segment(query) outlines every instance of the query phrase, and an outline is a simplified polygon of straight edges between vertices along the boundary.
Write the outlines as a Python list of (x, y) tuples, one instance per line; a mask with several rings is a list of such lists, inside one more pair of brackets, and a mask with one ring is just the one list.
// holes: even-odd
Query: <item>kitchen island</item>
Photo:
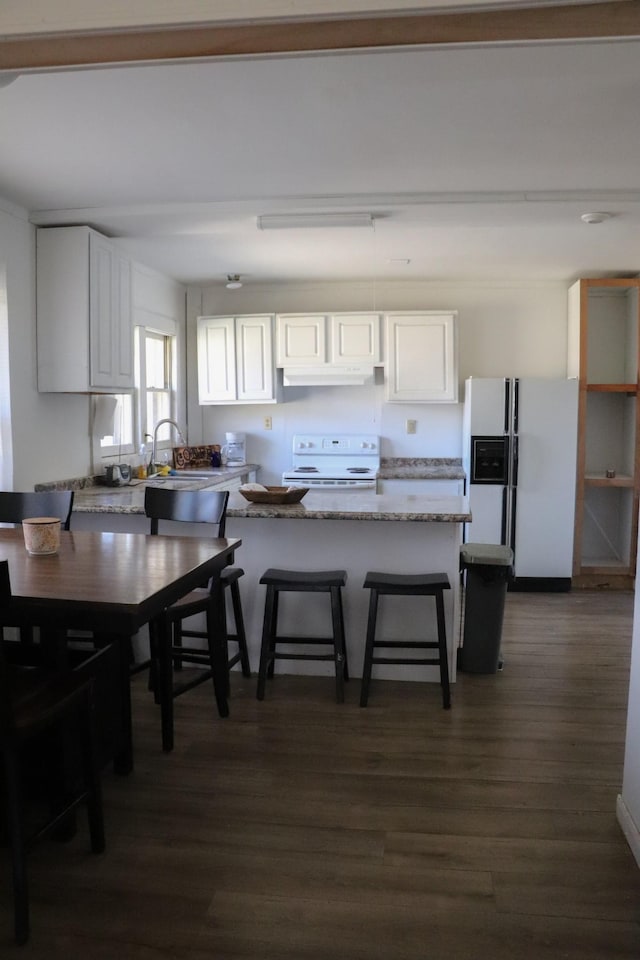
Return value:
[[(395, 572), (446, 572), (452, 588), (445, 596), (450, 677), (455, 680), (455, 652), (459, 639), (459, 551), (462, 535), (462, 524), (471, 520), (466, 497), (433, 498), (422, 495), (377, 495), (372, 491), (351, 493), (309, 492), (300, 504), (283, 506), (249, 503), (237, 492), (230, 493), (226, 534), (244, 540), (235, 561), (246, 570), (241, 585), (250, 657), (254, 672), (258, 665), (265, 588), (258, 581), (267, 567), (290, 569), (346, 569), (348, 577), (344, 591), (345, 621), (350, 672), (353, 677), (361, 676), (369, 595), (362, 587), (367, 570)], [(148, 521), (144, 515), (144, 483), (110, 490), (94, 487), (76, 491), (71, 528), (148, 533)], [(384, 635), (418, 639), (420, 629), (427, 629), (435, 636), (435, 614), (430, 616), (424, 598), (401, 598), (380, 607), (379, 624)], [(328, 616), (325, 597), (289, 594), (282, 601), (282, 625), (284, 631), (324, 635)], [(437, 667), (376, 666), (373, 677), (439, 681)], [(331, 674), (332, 664), (305, 661), (285, 661), (278, 665), (282, 671)], [(202, 536), (202, 526), (180, 523), (175, 532)], [(185, 489), (185, 482), (166, 479), (166, 486)], [(188, 489), (207, 487), (207, 480), (193, 480)]]

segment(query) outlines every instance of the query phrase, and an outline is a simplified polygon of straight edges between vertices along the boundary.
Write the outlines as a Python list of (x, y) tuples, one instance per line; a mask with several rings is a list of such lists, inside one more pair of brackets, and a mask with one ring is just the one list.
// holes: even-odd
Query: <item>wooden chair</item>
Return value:
[[(74, 499), (74, 491), (54, 491), (17, 492), (11, 491), (0, 491), (0, 523), (9, 523), (17, 525), (29, 517), (44, 516), (59, 517), (62, 523), (62, 529), (69, 531)], [(33, 627), (21, 627), (20, 632), (20, 639), (21, 643), (20, 658), (26, 660), (34, 657), (33, 636)], [(0, 628), (0, 640), (2, 635)]]
[(74, 491), (56, 491), (16, 492), (0, 491), (0, 523), (20, 524), (25, 518), (39, 516), (47, 516), (58, 517), (62, 522), (62, 528), (68, 531), (70, 527), (74, 496)]
[[(169, 629), (165, 632), (171, 645), (171, 662), (174, 669), (180, 669), (183, 661), (205, 667), (187, 681), (177, 683), (173, 677), (173, 698), (212, 678), (209, 630), (186, 629), (183, 624), (185, 620), (197, 614), (208, 614), (210, 601), (210, 583), (186, 595), (166, 611)], [(151, 535), (158, 535), (161, 521), (172, 521), (208, 524), (215, 528), (211, 536), (224, 537), (228, 492), (209, 489), (190, 491), (148, 487), (145, 491), (145, 515), (151, 519)], [(238, 644), (237, 652), (228, 658), (228, 670), (240, 662), (243, 675), (250, 678), (251, 674), (238, 579), (245, 574), (241, 568), (229, 567), (222, 571), (220, 582), (224, 596), (228, 588), (232, 603), (235, 631), (234, 635), (226, 632), (226, 612), (223, 607), (226, 641)], [(183, 638), (202, 638), (208, 641), (206, 648), (184, 645)], [(152, 636), (152, 645), (158, 642), (158, 636)], [(152, 648), (152, 686), (153, 682), (153, 652)]]
[[(0, 747), (4, 767), (3, 802), (6, 809), (7, 833), (11, 854), (13, 881), (15, 939), (22, 945), (29, 939), (29, 900), (26, 867), (26, 854), (30, 844), (60, 828), (63, 822), (80, 803), (87, 802), (91, 848), (96, 853), (102, 852), (105, 846), (100, 777), (94, 749), (93, 732), (92, 683), (70, 670), (16, 667), (8, 666), (0, 643)], [(25, 745), (60, 730), (60, 723), (65, 721), (64, 732), (77, 738), (81, 755), (82, 783), (72, 791), (62, 772), (60, 753), (49, 749), (41, 755), (51, 768), (48, 783), (50, 808), (47, 819), (27, 836), (24, 813), (26, 805), (22, 789), (22, 758)], [(0, 611), (9, 607), (11, 602), (10, 580), (7, 561), (0, 561)]]

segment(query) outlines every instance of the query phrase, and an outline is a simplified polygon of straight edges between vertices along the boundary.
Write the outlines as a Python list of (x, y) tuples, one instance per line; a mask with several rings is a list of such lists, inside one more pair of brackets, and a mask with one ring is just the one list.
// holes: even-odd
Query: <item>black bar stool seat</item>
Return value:
[[(450, 709), (450, 693), (443, 593), (451, 587), (448, 577), (445, 573), (398, 574), (379, 572), (367, 572), (363, 587), (371, 590), (370, 597), (360, 703), (361, 708), (367, 705), (373, 664), (410, 664), (439, 666), (444, 709)], [(405, 640), (376, 638), (379, 596), (417, 596), (434, 597), (436, 608), (437, 640)], [(437, 654), (429, 657), (422, 655), (418, 657), (408, 654), (413, 650), (436, 650)], [(406, 652), (393, 655), (377, 655), (375, 651), (382, 648)]]
[[(264, 700), (266, 679), (274, 676), (274, 665), (276, 660), (332, 660), (335, 664), (337, 702), (344, 703), (344, 681), (348, 680), (348, 670), (341, 589), (346, 583), (347, 575), (345, 570), (296, 571), (268, 568), (258, 582), (267, 586), (266, 594), (257, 693), (257, 700)], [(331, 636), (290, 636), (278, 635), (279, 595), (284, 592), (325, 593), (330, 594), (332, 631)], [(277, 651), (277, 644), (290, 645), (330, 645), (330, 652), (307, 652)]]

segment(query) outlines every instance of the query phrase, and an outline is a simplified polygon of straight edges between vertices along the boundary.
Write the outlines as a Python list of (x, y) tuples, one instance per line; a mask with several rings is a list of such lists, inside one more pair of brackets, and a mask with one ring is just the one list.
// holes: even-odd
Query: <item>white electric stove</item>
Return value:
[(292, 467), (282, 474), (282, 484), (304, 486), (314, 490), (324, 489), (336, 490), (375, 490), (380, 461), (379, 437), (371, 434), (298, 434), (293, 437), (292, 450)]

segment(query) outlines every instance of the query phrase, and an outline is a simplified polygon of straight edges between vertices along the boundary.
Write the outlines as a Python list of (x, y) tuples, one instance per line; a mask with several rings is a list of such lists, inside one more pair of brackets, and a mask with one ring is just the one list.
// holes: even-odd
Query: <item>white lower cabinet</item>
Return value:
[(278, 401), (273, 355), (273, 315), (268, 315), (230, 317), (199, 317), (197, 321), (197, 354), (199, 401), (200, 405), (257, 403), (274, 403)]
[(456, 336), (457, 313), (453, 311), (445, 312), (426, 311), (389, 313), (385, 315), (385, 378), (387, 402), (403, 402), (407, 403), (436, 402), (458, 402), (458, 386)]

